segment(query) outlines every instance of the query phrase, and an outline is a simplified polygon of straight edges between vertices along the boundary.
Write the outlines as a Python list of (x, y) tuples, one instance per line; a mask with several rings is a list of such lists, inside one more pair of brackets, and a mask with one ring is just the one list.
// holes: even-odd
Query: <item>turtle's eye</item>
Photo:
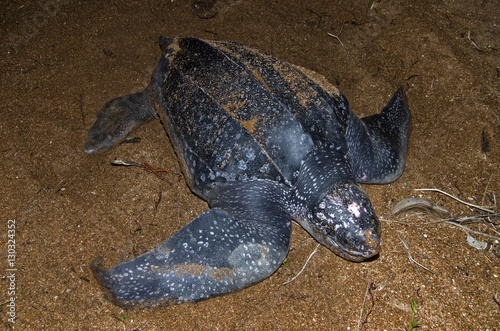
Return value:
[(380, 229), (379, 222), (374, 212), (370, 201), (363, 190), (356, 183), (346, 183), (338, 185), (332, 185), (325, 196), (319, 201), (313, 210), (312, 221), (313, 236), (322, 243), (336, 253), (349, 260), (358, 261), (369, 258), (377, 254), (379, 250), (379, 243)]

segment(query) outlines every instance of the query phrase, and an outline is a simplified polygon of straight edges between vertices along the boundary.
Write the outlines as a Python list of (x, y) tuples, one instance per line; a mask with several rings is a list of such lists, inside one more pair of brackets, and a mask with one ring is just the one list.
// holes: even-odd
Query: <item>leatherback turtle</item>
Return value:
[(283, 62), (254, 48), (224, 41), (209, 41), (192, 38), (169, 39), (160, 37), (162, 55), (152, 75), (151, 83), (144, 91), (108, 101), (89, 131), (85, 150), (89, 155), (107, 151), (127, 137), (135, 128), (153, 119), (160, 119), (177, 153), (187, 182), (193, 192), (208, 202), (212, 209), (201, 214), (160, 246), (142, 255), (108, 270), (102, 269), (99, 258), (91, 263), (95, 275), (110, 299), (119, 305), (149, 307), (160, 304), (196, 301), (240, 290), (269, 277), (283, 262), (288, 252), (291, 238), (291, 219), (295, 220), (322, 244), (345, 259), (359, 261), (372, 257), (379, 252), (380, 225), (369, 199), (357, 183), (388, 183), (398, 179), (404, 169), (410, 118), (404, 91), (401, 86), (381, 113), (360, 119), (352, 113), (343, 94), (323, 77), (307, 69)]

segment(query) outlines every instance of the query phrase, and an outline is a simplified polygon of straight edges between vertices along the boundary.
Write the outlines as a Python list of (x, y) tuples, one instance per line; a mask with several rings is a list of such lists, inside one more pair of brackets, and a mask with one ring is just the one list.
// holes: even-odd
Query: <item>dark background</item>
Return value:
[[(7, 220), (16, 218), (16, 329), (84, 330), (91, 328), (118, 330), (189, 329), (374, 329), (401, 330), (410, 326), (412, 298), (417, 300), (416, 317), (424, 330), (485, 330), (499, 327), (500, 309), (493, 296), (500, 298), (499, 257), (468, 245), (466, 231), (425, 216), (390, 215), (392, 204), (406, 197), (421, 197), (448, 207), (454, 216), (479, 212), (436, 193), (414, 191), (419, 188), (440, 188), (470, 203), (493, 206), (499, 193), (500, 61), (500, 4), (496, 1), (399, 1), (395, 0), (343, 1), (245, 1), (219, 0), (212, 9), (193, 11), (192, 1), (41, 1), (0, 1), (0, 64), (1, 200), (1, 247), (7, 247)], [(292, 245), (286, 264), (266, 281), (238, 293), (202, 302), (142, 311), (124, 311), (104, 299), (88, 266), (91, 259), (103, 255), (107, 268), (149, 250), (208, 207), (190, 192), (181, 176), (170, 175), (172, 186), (137, 168), (112, 167), (108, 162), (115, 158), (139, 161), (180, 173), (178, 162), (159, 122), (151, 123), (136, 132), (143, 143), (124, 145), (103, 156), (89, 157), (82, 152), (86, 133), (98, 111), (108, 99), (144, 89), (160, 53), (157, 43), (159, 35), (229, 40), (254, 46), (283, 60), (317, 71), (345, 93), (355, 113), (362, 116), (378, 112), (401, 83), (406, 88), (413, 120), (407, 166), (402, 178), (390, 185), (365, 187), (383, 224), (382, 252), (377, 260), (365, 263), (348, 263), (321, 246), (297, 280), (281, 285), (299, 272), (317, 243), (295, 224)], [(7, 320), (9, 279), (2, 277), (0, 299), (1, 324), (12, 327)], [(7, 248), (0, 250), (1, 267), (7, 269)], [(468, 224), (469, 229), (486, 232), (485, 224)], [(432, 272), (410, 262), (406, 244), (413, 259)], [(474, 235), (477, 240), (492, 242), (492, 238)], [(498, 236), (490, 226), (489, 234)]]

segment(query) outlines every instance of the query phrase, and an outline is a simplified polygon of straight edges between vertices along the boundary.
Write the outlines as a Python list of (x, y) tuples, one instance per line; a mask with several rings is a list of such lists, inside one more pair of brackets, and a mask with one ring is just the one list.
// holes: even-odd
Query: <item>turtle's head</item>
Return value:
[(380, 247), (380, 230), (379, 221), (375, 214), (371, 203), (365, 192), (354, 182), (333, 184), (328, 188), (326, 194), (322, 195), (309, 209), (305, 214), (297, 220), (315, 239), (343, 258), (353, 261), (362, 261), (378, 254)]
[(137, 93), (123, 96), (112, 100), (107, 103), (98, 115), (97, 119), (87, 134), (87, 141), (85, 144), (85, 152), (90, 155), (99, 154), (108, 151), (121, 142), (136, 128), (158, 117), (155, 112), (154, 104), (150, 96), (150, 89), (148, 86), (144, 91)]

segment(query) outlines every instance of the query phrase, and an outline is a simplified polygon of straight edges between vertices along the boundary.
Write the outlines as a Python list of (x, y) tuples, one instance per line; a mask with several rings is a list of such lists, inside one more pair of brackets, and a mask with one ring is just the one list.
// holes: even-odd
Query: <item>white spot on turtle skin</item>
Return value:
[(240, 160), (238, 164), (238, 169), (243, 171), (247, 169), (247, 164), (244, 160)]
[(255, 160), (256, 156), (255, 151), (251, 149), (247, 149), (245, 153), (247, 158), (252, 161)]
[(360, 207), (357, 203), (353, 202), (348, 206), (348, 210), (356, 217), (359, 218), (360, 214)]

